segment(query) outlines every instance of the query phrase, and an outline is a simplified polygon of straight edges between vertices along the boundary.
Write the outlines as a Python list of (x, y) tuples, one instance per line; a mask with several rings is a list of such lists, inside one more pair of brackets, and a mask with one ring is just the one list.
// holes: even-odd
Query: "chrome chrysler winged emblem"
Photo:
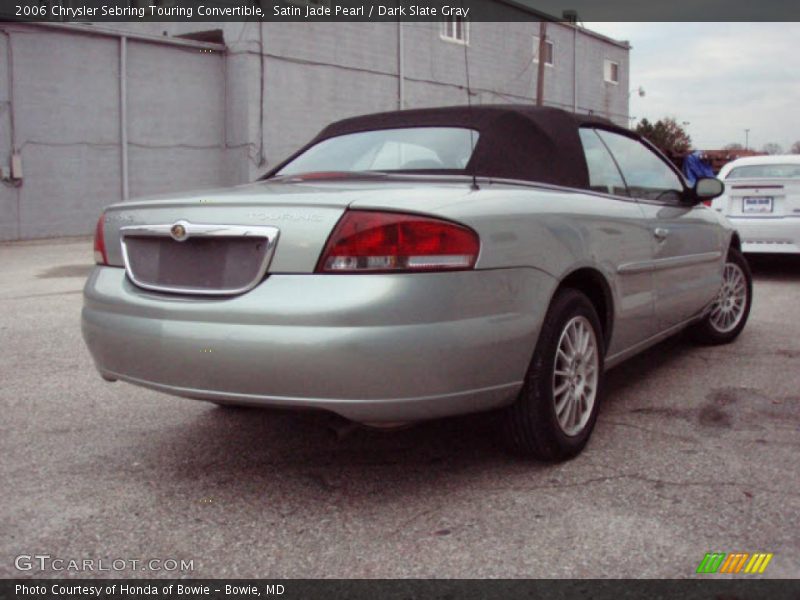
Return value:
[(188, 237), (188, 233), (184, 224), (180, 222), (176, 222), (170, 229), (170, 234), (173, 239), (177, 241), (185, 241)]

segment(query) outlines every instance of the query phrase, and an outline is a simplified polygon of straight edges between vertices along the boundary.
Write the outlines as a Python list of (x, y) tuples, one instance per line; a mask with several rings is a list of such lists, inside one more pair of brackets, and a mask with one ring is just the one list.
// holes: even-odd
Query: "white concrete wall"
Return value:
[[(11, 161), (11, 119), (10, 90), (8, 85), (9, 41), (7, 37), (0, 35), (0, 165), (5, 171), (9, 168)], [(19, 189), (0, 181), (0, 240), (19, 239)]]
[[(274, 165), (331, 121), (349, 116), (398, 108), (398, 24), (287, 23), (263, 25), (264, 56), (265, 153), (268, 165)], [(534, 103), (538, 66), (533, 60), (533, 36), (539, 33), (539, 23), (476, 23), (470, 23), (470, 41), (467, 51), (473, 103)], [(465, 57), (465, 46), (440, 39), (440, 23), (403, 23), (405, 92), (404, 108), (467, 104)], [(581, 31), (577, 36), (578, 112), (599, 114), (627, 127), (628, 121), (628, 49)], [(574, 103), (573, 28), (553, 22), (547, 27), (547, 36), (555, 42), (555, 65), (545, 67), (544, 104), (572, 110)], [(621, 82), (615, 87), (603, 81), (603, 56), (620, 61)], [(257, 27), (247, 30), (236, 29), (241, 51), (258, 53)]]
[[(201, 30), (222, 29), (227, 50), (224, 54), (128, 38), (128, 92), (129, 186), (131, 198), (175, 191), (222, 186), (250, 181), (274, 166), (330, 122), (348, 116), (398, 108), (398, 25), (353, 23), (119, 23), (113, 28), (135, 34), (176, 36)], [(0, 182), (0, 240), (90, 233), (102, 207), (121, 200), (119, 37), (90, 35), (77, 30), (60, 30), (23, 24), (0, 24), (0, 31), (9, 31), (13, 45), (15, 118), (18, 150), (22, 153), (24, 178), (19, 188)], [(471, 23), (468, 56), (473, 103), (530, 103), (535, 101), (537, 66), (533, 61), (533, 36), (539, 33), (539, 23)], [(440, 23), (403, 23), (405, 108), (466, 103), (465, 47), (440, 39)], [(628, 49), (585, 32), (578, 32), (578, 112), (595, 112), (626, 126), (628, 111)], [(555, 42), (555, 66), (545, 68), (545, 104), (573, 109), (573, 29), (551, 22), (547, 36)], [(0, 167), (9, 168), (11, 151), (7, 36), (0, 35)], [(620, 61), (621, 82), (617, 86), (603, 82), (603, 61), (605, 57)]]
[[(18, 188), (0, 182), (0, 239), (21, 239), (90, 233), (103, 207), (122, 200), (119, 39), (32, 26), (11, 25), (1, 28), (9, 33), (13, 45), (14, 101), (17, 152), (21, 153), (24, 177)], [(202, 53), (197, 49), (128, 40), (128, 93), (129, 188), (131, 197), (230, 184), (241, 179), (226, 156), (224, 141), (225, 106), (224, 54)], [(8, 170), (11, 152), (7, 36), (0, 37), (0, 72), (0, 165)]]

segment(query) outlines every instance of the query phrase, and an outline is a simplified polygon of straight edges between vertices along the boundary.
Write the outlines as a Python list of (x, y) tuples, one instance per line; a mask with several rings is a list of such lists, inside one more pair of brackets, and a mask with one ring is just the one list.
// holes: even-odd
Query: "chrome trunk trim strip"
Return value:
[[(123, 259), (127, 275), (135, 285), (144, 289), (160, 292), (212, 296), (225, 296), (241, 294), (252, 289), (262, 281), (272, 259), (279, 234), (279, 229), (271, 226), (256, 226), (201, 224), (191, 223), (182, 219), (174, 223), (130, 226), (120, 227), (120, 240)], [(267, 244), (261, 263), (255, 275), (247, 285), (234, 288), (210, 289), (168, 286), (160, 285), (144, 282), (136, 277), (130, 261), (126, 241), (128, 236), (149, 237), (172, 237), (178, 244), (190, 238), (227, 237), (255, 237), (265, 239)], [(172, 232), (179, 227), (182, 234), (179, 240)]]

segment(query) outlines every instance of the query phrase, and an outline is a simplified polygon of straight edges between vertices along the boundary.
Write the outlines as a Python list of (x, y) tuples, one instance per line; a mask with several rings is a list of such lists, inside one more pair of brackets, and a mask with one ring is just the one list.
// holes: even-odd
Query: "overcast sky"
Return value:
[(678, 122), (690, 122), (686, 127), (696, 148), (709, 149), (720, 148), (729, 143), (745, 143), (745, 129), (749, 127), (749, 147), (760, 149), (765, 143), (776, 142), (787, 152), (793, 142), (800, 140), (800, 23), (585, 23), (587, 27), (617, 39), (628, 40), (632, 46), (630, 57), (630, 89), (637, 90), (641, 85), (646, 95), (641, 98), (635, 91), (631, 94), (630, 115), (639, 119), (645, 117), (653, 121), (665, 116), (674, 116)]

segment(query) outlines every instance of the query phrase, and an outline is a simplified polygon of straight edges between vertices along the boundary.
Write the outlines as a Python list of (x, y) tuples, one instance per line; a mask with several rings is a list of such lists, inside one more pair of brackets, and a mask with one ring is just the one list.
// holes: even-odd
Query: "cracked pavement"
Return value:
[(750, 322), (736, 344), (712, 348), (695, 346), (677, 336), (610, 372), (607, 393), (592, 441), (580, 458), (556, 466), (523, 461), (505, 454), (493, 430), (497, 415), (487, 414), (432, 422), (390, 433), (343, 428), (337, 420), (320, 414), (222, 408), (99, 379), (82, 342), (79, 327), (80, 291), (91, 261), (91, 242), (85, 239), (0, 244), (0, 400), (2, 404), (0, 537), (0, 576), (74, 576), (78, 573), (14, 569), (14, 556), (42, 553), (66, 559), (193, 559), (194, 571), (172, 573), (128, 570), (84, 576), (313, 577), (692, 577), (705, 552), (773, 552), (766, 577), (800, 576), (800, 459), (800, 260), (759, 259), (755, 265), (755, 299)]

